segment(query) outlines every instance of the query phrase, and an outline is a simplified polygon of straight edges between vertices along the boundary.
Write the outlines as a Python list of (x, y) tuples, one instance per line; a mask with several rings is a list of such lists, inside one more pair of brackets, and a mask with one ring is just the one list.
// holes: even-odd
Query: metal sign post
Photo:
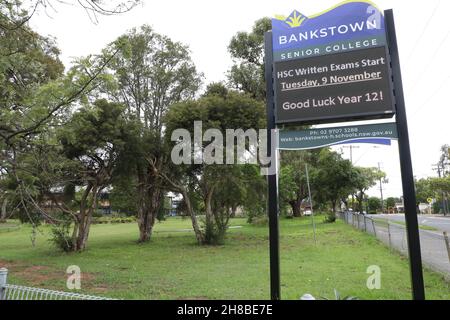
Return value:
[[(270, 274), (271, 300), (280, 300), (280, 269), (279, 246), (278, 205), (277, 176), (277, 170), (275, 170), (275, 174), (268, 174), (268, 206), (269, 228)], [(272, 39), (272, 33), (268, 31), (265, 35), (265, 67), (267, 122), (267, 151), (273, 164), (276, 160), (276, 154), (272, 154), (272, 145), (275, 141), (272, 142), (271, 134), (271, 130), (276, 129), (274, 109), (273, 78), (273, 62)]]
[(310, 200), (311, 216), (313, 229), (314, 239), (315, 244), (317, 244), (316, 239), (316, 231), (314, 219), (314, 214), (313, 207), (311, 190), (310, 185), (308, 167), (306, 163), (305, 164), (305, 169), (307, 181), (308, 190), (309, 200)]
[(412, 293), (414, 300), (424, 300), (425, 298), (419, 232), (416, 207), (416, 200), (412, 167), (407, 121), (400, 66), (399, 55), (393, 14), (393, 10), (384, 10), (385, 18), (386, 30), (392, 67), (392, 73), (395, 91), (396, 111), (396, 117), (398, 140), (404, 202), (405, 216), (408, 244), (409, 259), (411, 275)]

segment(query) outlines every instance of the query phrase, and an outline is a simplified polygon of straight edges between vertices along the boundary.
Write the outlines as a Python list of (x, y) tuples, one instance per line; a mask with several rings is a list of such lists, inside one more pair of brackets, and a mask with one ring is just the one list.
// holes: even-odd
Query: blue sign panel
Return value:
[(384, 46), (386, 42), (384, 19), (382, 12), (371, 1), (346, 1), (322, 12), (308, 17), (295, 10), (288, 16), (278, 16), (272, 20), (274, 61), (297, 59), (375, 47)]
[(320, 128), (297, 131), (279, 131), (279, 149), (290, 150), (302, 150), (326, 147), (343, 144), (366, 143), (373, 144), (390, 145), (392, 140), (398, 137), (395, 123), (392, 122), (388, 123), (383, 123), (364, 125), (345, 126), (341, 127)]

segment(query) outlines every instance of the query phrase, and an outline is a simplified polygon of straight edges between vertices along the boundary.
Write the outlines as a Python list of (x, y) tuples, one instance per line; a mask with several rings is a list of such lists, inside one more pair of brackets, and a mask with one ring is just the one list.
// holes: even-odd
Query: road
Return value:
[[(441, 216), (422, 215), (418, 215), (419, 225), (423, 225), (432, 227), (437, 229), (441, 231), (445, 231), (450, 234), (450, 216), (445, 217)], [(378, 214), (376, 215), (367, 215), (373, 218), (380, 218), (398, 221), (404, 222), (404, 214)]]
[[(423, 263), (432, 269), (441, 273), (450, 280), (450, 254), (447, 250), (446, 242), (442, 232), (445, 231), (450, 235), (450, 217), (423, 215), (418, 215), (419, 225), (429, 226), (438, 229), (433, 231), (420, 229), (420, 236), (421, 253)], [(374, 218), (370, 223), (367, 219), (356, 218), (358, 215), (353, 216), (360, 222), (356, 224), (352, 215), (347, 215), (348, 223), (365, 231), (376, 236), (380, 240), (387, 245), (394, 248), (403, 254), (408, 256), (408, 250), (406, 232), (404, 225), (396, 223), (391, 223), (388, 229), (386, 224), (380, 223), (378, 219), (384, 219), (394, 221), (404, 222), (404, 214), (379, 214), (375, 215), (367, 215), (367, 217)]]

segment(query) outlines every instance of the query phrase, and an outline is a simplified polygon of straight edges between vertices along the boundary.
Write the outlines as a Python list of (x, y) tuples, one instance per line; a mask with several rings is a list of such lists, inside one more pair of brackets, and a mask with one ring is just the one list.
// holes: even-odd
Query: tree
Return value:
[(317, 164), (311, 173), (311, 180), (316, 191), (316, 197), (319, 202), (323, 202), (328, 201), (331, 205), (333, 214), (335, 214), (336, 206), (342, 198), (346, 198), (353, 191), (354, 185), (354, 170), (350, 161), (342, 158), (340, 154), (329, 150), (328, 148), (323, 148), (320, 152), (317, 160)]
[[(36, 181), (40, 180), (39, 175), (32, 177), (30, 173), (25, 174), (25, 167), (30, 168), (27, 163), (35, 155), (45, 150), (51, 154), (51, 146), (45, 146), (45, 143), (55, 143), (53, 128), (63, 125), (71, 116), (71, 107), (82, 99), (84, 95), (93, 89), (93, 84), (114, 54), (98, 59), (95, 63), (85, 64), (80, 68), (73, 68), (63, 75), (64, 67), (58, 58), (59, 50), (51, 37), (43, 37), (32, 30), (27, 24), (38, 8), (50, 4), (50, 0), (32, 2), (14, 0), (10, 1), (0, 1), (0, 176), (6, 176), (10, 187), (8, 201), (14, 198), (13, 208), (17, 208), (30, 223), (39, 222), (38, 215), (46, 216), (39, 203)], [(95, 1), (100, 7), (103, 3)], [(27, 179), (20, 179), (24, 174)], [(31, 9), (27, 10), (27, 3)]]
[(369, 197), (368, 200), (368, 208), (369, 212), (367, 213), (375, 214), (380, 210), (382, 209), (381, 202), (380, 198), (376, 197)]
[[(450, 176), (446, 176), (448, 177), (438, 178), (430, 178), (428, 179), (429, 183), (429, 187), (430, 186), (432, 190), (434, 190), (446, 193), (450, 192)], [(430, 197), (430, 196), (431, 195), (427, 196)]]
[(436, 196), (435, 195), (437, 190), (435, 189), (436, 185), (435, 182), (433, 186), (433, 182), (432, 178), (428, 178), (424, 179), (420, 179), (415, 181), (416, 199), (417, 202), (426, 203), (428, 198)]
[[(191, 217), (193, 227), (198, 242), (202, 244), (211, 244), (222, 243), (231, 213), (230, 208), (239, 204), (245, 197), (242, 190), (255, 183), (255, 165), (251, 164), (241, 165), (232, 164), (196, 163), (173, 165), (168, 173), (160, 173), (170, 188), (174, 191), (182, 194), (186, 210)], [(190, 134), (189, 141), (180, 141), (186, 143), (189, 153), (187, 158), (191, 159), (195, 146), (191, 143), (190, 138), (194, 132), (194, 121), (202, 121), (202, 133), (209, 129), (217, 129), (222, 133), (231, 128), (239, 128), (243, 130), (252, 129), (257, 129), (264, 126), (264, 109), (263, 104), (251, 98), (247, 95), (229, 91), (225, 97), (217, 94), (210, 93), (195, 101), (189, 101), (173, 105), (166, 116), (167, 134), (166, 138), (171, 150), (175, 144), (171, 139), (171, 134), (175, 129), (184, 128), (188, 130)], [(203, 205), (200, 209), (205, 216), (204, 229), (200, 227), (197, 217), (198, 212), (194, 212), (194, 203), (197, 198), (201, 199)], [(224, 141), (219, 141), (214, 141), (223, 146), (210, 151), (217, 156), (225, 154)], [(200, 149), (205, 153), (210, 143), (203, 141)]]
[(74, 163), (69, 172), (73, 177), (73, 182), (65, 188), (70, 187), (74, 190), (73, 186), (82, 187), (82, 193), (78, 212), (74, 212), (66, 205), (58, 205), (61, 210), (68, 213), (73, 217), (74, 225), (71, 242), (73, 251), (81, 251), (85, 249), (88, 237), (93, 214), (97, 207), (98, 197), (102, 190), (110, 184), (117, 168), (121, 152), (126, 149), (129, 137), (138, 131), (126, 122), (124, 116), (124, 106), (104, 100), (98, 100), (91, 109), (83, 108), (76, 112), (70, 121), (59, 133), (63, 154)]
[(305, 164), (307, 164), (311, 170), (315, 164), (318, 157), (318, 151), (285, 151), (281, 153), (281, 165), (279, 183), (280, 208), (285, 208), (288, 204), (291, 208), (291, 210), (294, 217), (300, 217), (301, 213), (300, 208), (302, 201), (308, 197), (308, 191), (306, 174), (305, 169)]
[(118, 0), (120, 1), (112, 0), (105, 1), (103, 0), (77, 0), (72, 3), (68, 1), (52, 0), (0, 0), (0, 17), (8, 16), (11, 25), (0, 24), (0, 28), (9, 29), (18, 29), (22, 27), (31, 20), (31, 19), (40, 8), (44, 9), (46, 14), (50, 16), (49, 9), (56, 13), (58, 5), (70, 5), (74, 4), (79, 6), (84, 9), (93, 22), (98, 22), (97, 15), (113, 15), (128, 12), (141, 2), (140, 0)]
[(363, 209), (363, 201), (366, 191), (376, 184), (380, 179), (385, 177), (385, 173), (377, 168), (373, 168), (355, 167), (355, 174), (352, 180), (352, 184), (356, 189), (358, 191), (357, 198), (359, 206), (359, 212), (362, 213)]
[(148, 26), (142, 26), (131, 30), (109, 45), (103, 52), (107, 55), (117, 51), (106, 73), (112, 77), (111, 81), (106, 81), (98, 88), (97, 95), (107, 94), (111, 100), (124, 104), (129, 117), (137, 119), (141, 124), (141, 130), (138, 135), (139, 142), (133, 152), (135, 157), (129, 157), (130, 163), (128, 175), (134, 175), (134, 184), (136, 196), (138, 225), (140, 233), (139, 242), (145, 242), (150, 240), (154, 223), (164, 196), (164, 191), (161, 180), (155, 173), (153, 166), (160, 172), (164, 172), (169, 158), (163, 144), (163, 119), (170, 105), (193, 98), (200, 86), (202, 75), (198, 73), (190, 57), (188, 48), (182, 44), (171, 40), (167, 37), (156, 33)]
[(231, 40), (228, 49), (235, 63), (229, 71), (227, 75), (229, 85), (233, 88), (249, 94), (254, 98), (258, 100), (265, 100), (265, 94), (264, 59), (264, 36), (265, 32), (271, 30), (271, 20), (268, 18), (263, 18), (256, 21), (251, 32), (238, 32)]
[(389, 208), (394, 208), (396, 203), (401, 201), (399, 200), (401, 199), (399, 199), (392, 197), (388, 197), (386, 200), (386, 206), (389, 210)]
[[(66, 77), (62, 77), (64, 68), (58, 57), (60, 52), (52, 38), (39, 35), (28, 27), (27, 23), (39, 7), (51, 7), (53, 2), (62, 2), (49, 0), (27, 1), (12, 0), (0, 2), (0, 142), (10, 148), (20, 140), (39, 132), (41, 127), (58, 116), (76, 101), (91, 88), (91, 84), (99, 75), (114, 54), (105, 57), (92, 69), (85, 69), (83, 75), (77, 73), (78, 79), (70, 72)], [(87, 12), (109, 14), (120, 13), (131, 9), (139, 1), (130, 1), (117, 3), (113, 5), (94, 0), (84, 0), (76, 2), (85, 8)]]

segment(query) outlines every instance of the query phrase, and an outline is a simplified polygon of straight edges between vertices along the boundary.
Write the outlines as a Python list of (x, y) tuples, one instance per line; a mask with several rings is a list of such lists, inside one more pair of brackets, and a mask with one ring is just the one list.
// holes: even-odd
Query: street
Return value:
[[(450, 216), (446, 217), (441, 216), (423, 215), (418, 215), (418, 219), (419, 225), (423, 225), (433, 227), (441, 231), (445, 231), (450, 234)], [(377, 214), (375, 215), (367, 215), (373, 218), (380, 218), (398, 221), (405, 222), (404, 214)]]

